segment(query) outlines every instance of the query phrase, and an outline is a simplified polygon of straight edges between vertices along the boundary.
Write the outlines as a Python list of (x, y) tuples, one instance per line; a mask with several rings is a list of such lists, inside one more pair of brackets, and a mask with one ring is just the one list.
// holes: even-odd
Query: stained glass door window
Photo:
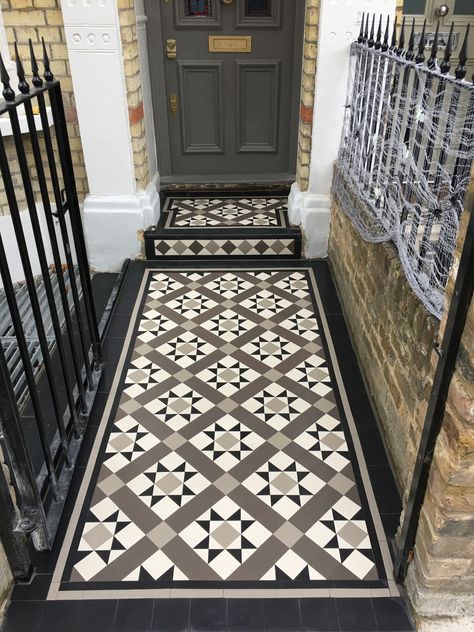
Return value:
[(212, 4), (211, 0), (185, 0), (185, 15), (188, 17), (210, 17), (212, 14)]
[(272, 13), (271, 8), (272, 0), (246, 0), (245, 13), (245, 17), (271, 17)]

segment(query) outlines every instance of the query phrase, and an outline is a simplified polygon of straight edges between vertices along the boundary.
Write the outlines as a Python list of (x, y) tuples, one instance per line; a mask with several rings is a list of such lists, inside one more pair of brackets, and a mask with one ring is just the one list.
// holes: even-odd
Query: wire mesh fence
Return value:
[(424, 59), (425, 40), (423, 31), (416, 53), (414, 49), (414, 24), (405, 51), (405, 27), (403, 23), (398, 43), (396, 25), (389, 45), (389, 23), (387, 18), (384, 38), (381, 17), (375, 35), (375, 16), (369, 33), (369, 16), (366, 17), (358, 41), (352, 45), (347, 104), (340, 150), (333, 187), (333, 194), (364, 239), (373, 242), (394, 240), (409, 283), (430, 312), (440, 319), (443, 310), (444, 292), (453, 257), (460, 218), (474, 154), (474, 86), (465, 81), (468, 31), (463, 44), (454, 77), (449, 74), (453, 32), (452, 28), (441, 65), (437, 59), (437, 33), (434, 38), (429, 59)]

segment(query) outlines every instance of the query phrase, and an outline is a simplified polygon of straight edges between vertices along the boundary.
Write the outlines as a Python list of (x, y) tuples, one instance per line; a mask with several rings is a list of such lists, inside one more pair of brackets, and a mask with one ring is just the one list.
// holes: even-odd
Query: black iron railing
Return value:
[(442, 315), (445, 286), (452, 260), (464, 198), (474, 154), (474, 86), (465, 80), (469, 26), (466, 31), (454, 76), (450, 75), (453, 38), (452, 26), (443, 56), (438, 65), (438, 27), (427, 59), (425, 55), (425, 25), (415, 51), (415, 27), (414, 20), (407, 43), (405, 36), (405, 18), (399, 32), (395, 21), (391, 35), (389, 20), (367, 15), (363, 18), (359, 39), (351, 48), (350, 81), (343, 134), (333, 188), (334, 194), (365, 240), (376, 242), (392, 239), (397, 247), (409, 282), (429, 310), (438, 317)]
[[(75, 182), (60, 83), (53, 78), (44, 41), (43, 46), (44, 74), (41, 78), (33, 47), (30, 40), (32, 87), (26, 79), (24, 69), (15, 46), (18, 81), (18, 94), (12, 89), (9, 76), (0, 55), (0, 68), (4, 102), (0, 104), (0, 116), (10, 122), (11, 135), (7, 137), (0, 133), (0, 171), (24, 278), (19, 285), (12, 280), (11, 264), (0, 233), (0, 274), (4, 289), (0, 293), (0, 312), (4, 317), (0, 331), (0, 437), (5, 458), (10, 468), (19, 510), (16, 534), (31, 533), (37, 549), (49, 548), (52, 544), (80, 445), (97, 388), (102, 366), (101, 345), (93, 302), (90, 275)], [(29, 222), (32, 239), (26, 236), (25, 221)]]

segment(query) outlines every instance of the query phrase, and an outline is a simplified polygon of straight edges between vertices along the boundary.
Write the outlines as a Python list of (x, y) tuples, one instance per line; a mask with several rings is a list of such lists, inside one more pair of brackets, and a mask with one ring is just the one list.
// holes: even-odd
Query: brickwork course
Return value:
[(307, 0), (306, 8), (302, 76), (301, 101), (298, 140), (297, 166), (296, 171), (298, 184), (301, 191), (307, 191), (309, 184), (309, 177), (312, 141), (313, 117), (313, 112), (315, 96), (315, 85), (317, 58), (317, 50), (319, 31), (320, 0)]
[[(14, 59), (13, 42), (17, 42), (20, 56), (25, 63), (28, 77), (29, 65), (28, 38), (32, 39), (39, 60), (41, 57), (41, 37), (45, 39), (54, 77), (60, 80), (62, 89), (79, 200), (82, 202), (88, 191), (88, 186), (74, 96), (60, 0), (0, 0), (0, 4), (10, 47), (10, 56)], [(137, 190), (144, 190), (149, 182), (149, 172), (146, 143), (136, 22), (134, 0), (117, 0), (124, 65), (124, 74), (129, 112), (130, 132)], [(6, 137), (6, 148), (19, 197), (18, 201), (21, 209), (26, 207), (12, 139)], [(0, 215), (10, 214), (4, 190), (0, 186)], [(23, 138), (32, 165), (31, 151), (26, 137)], [(12, 76), (12, 87), (16, 86), (16, 78)]]
[[(29, 59), (28, 38), (32, 40), (38, 59), (42, 59), (41, 46), (41, 36), (45, 40), (52, 70), (56, 79), (60, 80), (62, 89), (75, 174), (78, 194), (81, 202), (88, 191), (87, 177), (85, 168), (72, 84), (62, 13), (59, 0), (0, 0), (0, 4), (10, 50), (11, 59), (15, 59), (13, 43), (17, 41), (19, 53), (24, 63), (28, 78), (29, 74)], [(8, 214), (9, 210), (4, 197), (4, 193), (0, 190), (0, 214)], [(9, 157), (13, 155), (13, 140), (7, 139), (6, 147)], [(20, 183), (20, 177), (17, 169), (13, 166), (12, 171), (15, 183)], [(16, 77), (12, 77), (12, 86), (16, 88)]]
[[(363, 241), (341, 209), (333, 201), (329, 254), (331, 266), (338, 286), (359, 359), (379, 418), (387, 448), (403, 496), (406, 501), (438, 356), (433, 350), (446, 323), (439, 323), (429, 314), (408, 285), (394, 246), (390, 243), (374, 244)], [(416, 612), (423, 616), (450, 616), (474, 609), (472, 596), (474, 589), (474, 310), (471, 305), (451, 386), (444, 420), (435, 453), (416, 543), (414, 560), (410, 567), (407, 585), (410, 598)], [(447, 305), (450, 299), (471, 205), (474, 200), (474, 172), (459, 235), (458, 245), (447, 291)]]

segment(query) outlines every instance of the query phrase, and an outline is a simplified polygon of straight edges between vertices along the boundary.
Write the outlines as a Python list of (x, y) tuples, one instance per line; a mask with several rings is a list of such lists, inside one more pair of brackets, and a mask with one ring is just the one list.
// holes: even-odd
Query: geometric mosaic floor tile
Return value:
[(242, 483), (246, 487), (282, 516), (288, 519), (309, 501), (324, 485), (325, 482), (283, 452), (279, 452)]
[(297, 419), (303, 413), (308, 410), (311, 406), (308, 402), (295, 395), (283, 387), (276, 383), (271, 383), (264, 389), (244, 403), (243, 406), (257, 418), (277, 430), (281, 430), (286, 426)]
[(181, 536), (206, 563), (224, 579), (228, 577), (240, 566), (247, 561), (262, 544), (271, 536), (271, 532), (229, 498), (225, 497), (205, 512), (194, 522), (184, 529)]
[[(352, 464), (352, 449), (324, 350), (306, 269), (151, 271), (134, 330), (129, 342), (130, 350), (106, 428), (102, 447), (95, 456), (99, 464), (74, 531), (62, 576), (67, 588), (120, 591), (120, 585), (157, 588), (174, 586), (237, 585), (320, 586), (326, 583), (382, 581), (384, 576), (371, 516), (361, 499), (364, 490)], [(180, 222), (200, 222), (205, 209), (186, 209), (184, 201)], [(246, 214), (232, 207), (216, 211), (215, 218), (242, 219)]]
[(212, 424), (193, 438), (190, 442), (210, 459), (214, 463), (226, 471), (231, 470), (233, 467), (250, 454), (258, 447), (264, 443), (264, 439), (230, 415), (226, 415), (217, 422)]

